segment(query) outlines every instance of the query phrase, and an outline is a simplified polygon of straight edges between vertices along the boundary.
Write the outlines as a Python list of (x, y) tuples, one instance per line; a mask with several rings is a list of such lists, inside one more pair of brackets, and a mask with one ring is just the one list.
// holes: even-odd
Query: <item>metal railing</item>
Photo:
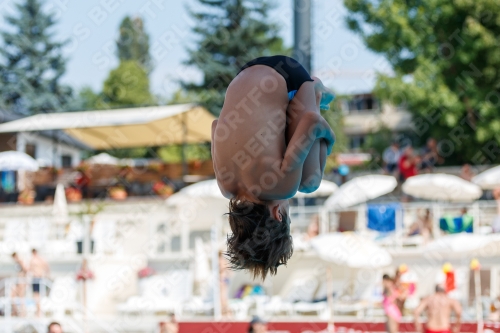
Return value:
[[(13, 333), (18, 329), (14, 327), (16, 323), (29, 324), (40, 333), (45, 333), (47, 328), (46, 325), (47, 319), (44, 315), (51, 312), (50, 309), (45, 307), (47, 300), (50, 296), (54, 285), (50, 279), (45, 278), (23, 277), (13, 277), (0, 280), (0, 289), (4, 295), (0, 297), (0, 310), (3, 310), (3, 316), (0, 314), (0, 333)], [(91, 311), (78, 302), (71, 303), (72, 310), (69, 314), (65, 309), (64, 313), (67, 318), (63, 320), (66, 331), (71, 332), (86, 333), (90, 332), (88, 323), (92, 323), (92, 327), (97, 329), (101, 332), (111, 333), (116, 331), (107, 325)], [(40, 308), (40, 316), (34, 316), (29, 313), (28, 308), (34, 305)], [(39, 284), (39, 293), (38, 297), (33, 296), (33, 284)], [(63, 318), (57, 318), (59, 322)], [(65, 303), (61, 300), (60, 304)]]
[[(398, 233), (396, 238), (403, 239), (407, 230), (412, 221), (416, 220), (418, 211), (427, 208), (431, 210), (434, 222), (434, 237), (440, 237), (439, 219), (447, 212), (458, 216), (460, 208), (466, 206), (473, 218), (474, 224), (474, 233), (480, 232), (481, 228), (490, 226), (496, 213), (496, 201), (477, 201), (468, 205), (461, 204), (424, 202), (401, 203), (402, 221), (398, 221)], [(148, 215), (147, 222), (150, 230), (141, 229), (149, 234), (149, 253), (152, 257), (183, 253), (187, 256), (192, 247), (192, 238), (196, 235), (183, 223), (176, 223), (174, 215), (149, 214), (141, 213), (135, 216), (136, 220), (146, 221), (144, 216)], [(318, 215), (320, 220), (320, 232), (333, 232), (338, 230), (339, 216), (343, 213), (351, 212), (354, 219), (354, 231), (366, 231), (367, 220), (366, 215), (367, 206), (362, 204), (357, 206), (344, 209), (331, 210), (323, 206), (307, 206), (303, 205), (293, 206), (290, 209), (292, 231), (305, 232), (311, 220), (313, 215)], [(91, 243), (89, 232), (90, 219), (85, 219), (82, 227), (86, 236), (81, 243), (82, 253), (78, 254), (76, 250), (76, 244), (73, 243), (74, 250), (70, 253), (65, 253), (66, 258), (73, 255), (76, 260), (81, 256), (92, 256)], [(117, 224), (116, 229), (120, 229), (120, 223), (128, 218), (116, 213), (110, 215), (105, 214), (107, 218), (115, 220)], [(214, 216), (214, 222), (221, 223), (221, 232), (229, 232), (227, 222), (220, 221)], [(115, 240), (117, 246), (123, 246), (122, 239)], [(208, 236), (209, 227), (208, 225), (205, 234), (199, 233), (203, 237)], [(6, 218), (0, 218), (0, 224), (5, 223)], [(399, 242), (390, 246), (401, 246), (403, 242)], [(46, 257), (50, 258), (52, 253), (43, 253)], [(45, 243), (49, 244), (53, 238), (48, 238)], [(29, 247), (24, 250), (19, 252), (29, 252)], [(61, 257), (62, 253), (57, 253), (57, 258)]]

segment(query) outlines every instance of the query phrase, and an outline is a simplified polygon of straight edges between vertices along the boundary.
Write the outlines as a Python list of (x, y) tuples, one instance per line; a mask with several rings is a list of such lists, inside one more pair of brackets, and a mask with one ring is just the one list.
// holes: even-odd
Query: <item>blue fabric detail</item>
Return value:
[(0, 185), (6, 193), (11, 193), (15, 191), (16, 182), (15, 181), (15, 171), (0, 171)]
[(446, 215), (439, 219), (440, 229), (451, 234), (456, 233), (464, 232), (469, 233), (473, 232), (473, 217), (467, 214), (463, 216), (453, 217), (450, 215)]
[(330, 108), (330, 103), (335, 99), (335, 95), (330, 93), (323, 93), (320, 102), (320, 109), (323, 110), (329, 110)]
[(297, 90), (293, 90), (293, 91), (288, 92), (288, 97), (290, 102), (292, 99), (293, 99), (297, 92)]
[(400, 204), (396, 203), (391, 203), (389, 204), (371, 204), (367, 206), (367, 214), (368, 222), (367, 226), (369, 229), (381, 232), (391, 232), (395, 231), (396, 227), (396, 211), (401, 209)]

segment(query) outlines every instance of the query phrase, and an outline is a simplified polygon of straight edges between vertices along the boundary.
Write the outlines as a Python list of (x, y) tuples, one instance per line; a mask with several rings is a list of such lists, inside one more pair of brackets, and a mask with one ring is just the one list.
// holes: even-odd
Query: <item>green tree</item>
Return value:
[(85, 86), (77, 92), (72, 100), (68, 103), (67, 108), (68, 111), (74, 111), (97, 110), (101, 110), (110, 108), (109, 104), (104, 102), (102, 93), (94, 92), (91, 87)]
[(330, 110), (323, 111), (322, 109), (321, 114), (330, 125), (335, 134), (335, 143), (332, 152), (335, 153), (339, 153), (344, 152), (348, 150), (348, 140), (345, 134), (344, 129), (344, 119), (342, 111), (341, 106), (342, 101), (348, 97), (341, 96), (337, 96), (335, 100), (330, 104)]
[[(375, 90), (378, 96), (397, 104), (402, 103), (414, 114), (414, 131), (424, 141), (429, 135), (441, 140), (440, 150), (442, 155), (448, 158), (448, 162), (491, 162), (500, 160), (500, 112), (500, 50), (498, 46), (500, 33), (500, 21), (498, 17), (500, 2), (492, 0), (453, 0), (412, 0), (404, 1), (382, 0), (343, 0), (349, 12), (347, 20), (348, 27), (362, 36), (368, 48), (385, 56), (394, 69), (394, 75), (379, 75)], [(491, 153), (486, 155), (484, 148)]]
[(8, 15), (4, 18), (9, 26), (1, 34), (4, 44), (0, 49), (0, 98), (2, 106), (20, 114), (34, 114), (46, 112), (63, 111), (66, 105), (71, 98), (72, 91), (69, 87), (61, 84), (60, 80), (66, 69), (66, 60), (61, 53), (65, 42), (58, 42), (54, 40), (54, 34), (52, 30), (56, 22), (52, 15), (42, 10), (42, 2), (38, 0), (25, 0), (15, 4), (16, 15)]
[(325, 111), (321, 111), (321, 114), (330, 125), (335, 134), (335, 143), (333, 147), (332, 154), (328, 157), (326, 162), (325, 173), (329, 173), (331, 169), (338, 166), (337, 159), (336, 160), (337, 155), (348, 150), (348, 139), (344, 132), (344, 119), (341, 107), (342, 101), (348, 97), (342, 96), (337, 96), (335, 100), (330, 104), (330, 109)]
[(154, 102), (154, 98), (150, 92), (149, 87), (149, 78), (143, 67), (133, 60), (129, 60), (127, 61), (122, 61), (118, 67), (111, 71), (103, 86), (103, 101), (113, 108), (141, 106), (152, 105)]
[(199, 102), (209, 109), (213, 114), (218, 115), (223, 104), (225, 91), (230, 82), (237, 74), (241, 66), (253, 58), (278, 54), (289, 54), (291, 50), (283, 48), (283, 40), (278, 36), (279, 28), (277, 24), (270, 22), (268, 13), (271, 7), (268, 1), (254, 0), (196, 0), (203, 9), (199, 11), (191, 11), (191, 15), (197, 23), (192, 31), (199, 37), (195, 48), (188, 49), (189, 59), (185, 64), (195, 66), (203, 73), (203, 79), (201, 83), (188, 83), (184, 82), (183, 86), (187, 91), (195, 93)]
[[(201, 161), (210, 160), (211, 158), (210, 144), (187, 144), (185, 147), (185, 155), (186, 161)], [(162, 147), (157, 150), (157, 154), (164, 162), (169, 163), (182, 163), (182, 145), (171, 145), (169, 146)]]
[(117, 54), (120, 61), (136, 60), (149, 74), (152, 69), (152, 61), (149, 50), (149, 36), (144, 30), (144, 24), (142, 19), (138, 17), (132, 18), (126, 16), (121, 22), (119, 30), (119, 37), (116, 43), (117, 47)]

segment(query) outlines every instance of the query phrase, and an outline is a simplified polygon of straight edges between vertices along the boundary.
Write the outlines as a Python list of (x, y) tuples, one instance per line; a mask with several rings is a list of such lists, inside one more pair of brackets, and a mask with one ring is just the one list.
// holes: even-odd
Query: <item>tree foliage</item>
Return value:
[(197, 3), (204, 9), (190, 12), (197, 24), (192, 30), (198, 37), (196, 47), (188, 50), (189, 59), (185, 64), (195, 66), (203, 73), (202, 83), (190, 83), (184, 82), (183, 86), (187, 91), (196, 93), (198, 100), (214, 114), (218, 115), (223, 104), (225, 91), (231, 80), (235, 77), (242, 65), (254, 58), (261, 56), (268, 56), (278, 54), (289, 54), (290, 50), (284, 49), (283, 40), (278, 36), (279, 28), (277, 24), (270, 22), (268, 13), (271, 7), (268, 1), (254, 0), (197, 0)]
[(329, 173), (331, 169), (338, 166), (337, 159), (337, 155), (348, 150), (348, 139), (344, 131), (344, 119), (341, 107), (342, 101), (346, 99), (346, 96), (337, 96), (335, 100), (330, 104), (330, 109), (326, 111), (321, 111), (322, 115), (329, 124), (335, 134), (335, 143), (333, 147), (332, 154), (328, 157), (326, 162), (325, 173)]
[(42, 10), (42, 2), (38, 0), (25, 0), (15, 4), (17, 13), (13, 15), (8, 15), (4, 18), (8, 25), (1, 33), (3, 45), (0, 49), (0, 98), (2, 106), (20, 114), (34, 114), (48, 112), (63, 111), (65, 106), (71, 98), (72, 90), (59, 82), (66, 69), (66, 60), (61, 53), (65, 42), (54, 41), (52, 29), (56, 23), (52, 15)]
[(148, 74), (152, 69), (153, 65), (149, 50), (149, 36), (144, 30), (144, 23), (142, 19), (138, 17), (134, 18), (127, 16), (121, 22), (119, 30), (119, 37), (116, 43), (117, 47), (117, 55), (121, 62), (122, 61), (134, 60), (142, 66)]
[(404, 1), (382, 0), (343, 0), (349, 12), (347, 20), (349, 28), (359, 33), (369, 48), (385, 56), (394, 69), (394, 75), (379, 75), (375, 90), (378, 96), (397, 104), (404, 104), (414, 115), (414, 132), (423, 139), (433, 136), (440, 140), (440, 153), (450, 161), (478, 163), (498, 161), (500, 157), (500, 111), (500, 15), (500, 2), (493, 0), (410, 0)]
[(122, 61), (117, 68), (111, 71), (103, 86), (103, 99), (111, 108), (122, 107), (129, 107), (150, 105), (154, 103), (154, 98), (150, 92), (149, 87), (149, 78), (143, 67), (133, 60), (129, 60), (127, 61)]

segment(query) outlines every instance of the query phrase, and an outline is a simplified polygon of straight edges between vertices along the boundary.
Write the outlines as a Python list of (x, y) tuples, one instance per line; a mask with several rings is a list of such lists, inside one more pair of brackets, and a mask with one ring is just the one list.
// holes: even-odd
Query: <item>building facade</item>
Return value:
[[(63, 168), (76, 167), (81, 161), (83, 152), (90, 149), (90, 148), (62, 131), (57, 130), (53, 131), (28, 132), (6, 133), (0, 133), (0, 152), (5, 151), (14, 150), (24, 152), (37, 160), (42, 167), (50, 167)], [(10, 113), (6, 111), (0, 110), (0, 123), (11, 121), (21, 118), (20, 116)]]
[(412, 114), (403, 107), (397, 107), (391, 104), (382, 102), (375, 98), (372, 93), (362, 94), (353, 95), (348, 99), (343, 101), (341, 106), (344, 118), (345, 133), (348, 139), (348, 146), (351, 151), (357, 151), (361, 150), (365, 142), (367, 136), (383, 128), (389, 129), (396, 134), (410, 130), (412, 125)]

